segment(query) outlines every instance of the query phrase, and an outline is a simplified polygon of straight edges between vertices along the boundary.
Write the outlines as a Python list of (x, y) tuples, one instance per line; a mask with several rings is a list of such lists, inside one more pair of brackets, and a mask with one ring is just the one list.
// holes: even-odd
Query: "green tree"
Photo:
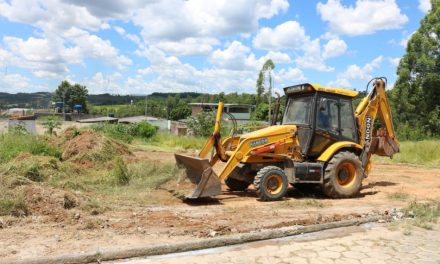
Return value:
[[(264, 87), (265, 77), (265, 73), (268, 71), (272, 71), (275, 67), (275, 65), (271, 59), (268, 59), (263, 65), (259, 73), (256, 84), (256, 89), (258, 101), (261, 102), (261, 97), (264, 93), (265, 91)], [(270, 74), (269, 77), (269, 82), (271, 83), (272, 79), (271, 81), (272, 76)]]
[(397, 72), (398, 78), (394, 87), (391, 93), (391, 99), (394, 116), (397, 126), (397, 130), (407, 128), (416, 128), (425, 131), (425, 135), (440, 135), (440, 39), (440, 0), (431, 0), (432, 4), (432, 10), (423, 18), (419, 29), (412, 35), (407, 44), (406, 53), (400, 61)]
[(173, 120), (177, 120), (184, 119), (191, 115), (191, 109), (188, 105), (184, 104), (179, 104), (178, 106), (171, 110), (170, 115), (170, 119)]
[(64, 82), (63, 80), (54, 93), (53, 100), (61, 102), (64, 101), (66, 105), (66, 110), (71, 112), (74, 108), (74, 105), (78, 104), (82, 105), (83, 112), (88, 113), (88, 109), (87, 100), (88, 92), (87, 87), (79, 84), (73, 84), (75, 85), (70, 84), (66, 79)]

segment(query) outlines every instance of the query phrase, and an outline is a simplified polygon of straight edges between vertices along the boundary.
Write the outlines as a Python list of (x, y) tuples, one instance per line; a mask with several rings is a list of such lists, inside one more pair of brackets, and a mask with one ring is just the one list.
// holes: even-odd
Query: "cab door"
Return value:
[(325, 94), (322, 94), (317, 97), (315, 121), (314, 126), (315, 130), (313, 136), (311, 147), (309, 153), (309, 157), (316, 158), (321, 155), (323, 151), (324, 151), (333, 144), (339, 141), (350, 141), (357, 142), (357, 134), (355, 126), (354, 113), (351, 98), (337, 97)]

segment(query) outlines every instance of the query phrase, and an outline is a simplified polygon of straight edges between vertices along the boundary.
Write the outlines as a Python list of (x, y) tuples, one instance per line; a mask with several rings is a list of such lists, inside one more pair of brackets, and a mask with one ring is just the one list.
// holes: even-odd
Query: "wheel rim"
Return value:
[(277, 175), (273, 174), (275, 175), (270, 175), (267, 179), (266, 184), (266, 188), (267, 192), (273, 195), (275, 195), (281, 192), (283, 187), (283, 182), (281, 176)]
[(338, 170), (337, 173), (337, 181), (340, 186), (347, 188), (351, 186), (354, 182), (356, 177), (356, 170), (355, 166), (351, 163), (349, 162), (345, 162), (340, 165)]

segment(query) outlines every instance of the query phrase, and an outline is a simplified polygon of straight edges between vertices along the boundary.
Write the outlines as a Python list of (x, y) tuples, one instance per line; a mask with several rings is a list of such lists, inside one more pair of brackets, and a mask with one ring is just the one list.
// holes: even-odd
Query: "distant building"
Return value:
[[(234, 116), (234, 118), (238, 121), (249, 121), (251, 117), (251, 113), (255, 110), (255, 106), (254, 105), (244, 104), (224, 104), (223, 112), (228, 113)], [(212, 110), (213, 111), (217, 111), (218, 104), (216, 103), (189, 103), (190, 108), (191, 106), (192, 114), (193, 116), (198, 113), (202, 111)], [(225, 119), (228, 119), (228, 116), (225, 116)]]

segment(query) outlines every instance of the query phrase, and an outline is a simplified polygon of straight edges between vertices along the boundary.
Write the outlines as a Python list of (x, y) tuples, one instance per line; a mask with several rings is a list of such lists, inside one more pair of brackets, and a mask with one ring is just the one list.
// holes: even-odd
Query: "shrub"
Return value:
[(153, 136), (157, 133), (158, 129), (158, 127), (156, 126), (154, 126), (147, 122), (141, 122), (136, 125), (136, 129), (135, 130), (136, 136), (143, 138), (149, 138)]
[(52, 135), (54, 131), (54, 129), (58, 129), (62, 127), (61, 126), (62, 122), (60, 118), (55, 116), (50, 116), (46, 118), (45, 118), (42, 123), (43, 127), (45, 127), (48, 134)]
[(187, 126), (193, 131), (195, 135), (199, 136), (208, 137), (213, 131), (215, 123), (215, 117), (213, 113), (211, 112), (201, 112), (193, 116), (189, 117), (187, 121)]

